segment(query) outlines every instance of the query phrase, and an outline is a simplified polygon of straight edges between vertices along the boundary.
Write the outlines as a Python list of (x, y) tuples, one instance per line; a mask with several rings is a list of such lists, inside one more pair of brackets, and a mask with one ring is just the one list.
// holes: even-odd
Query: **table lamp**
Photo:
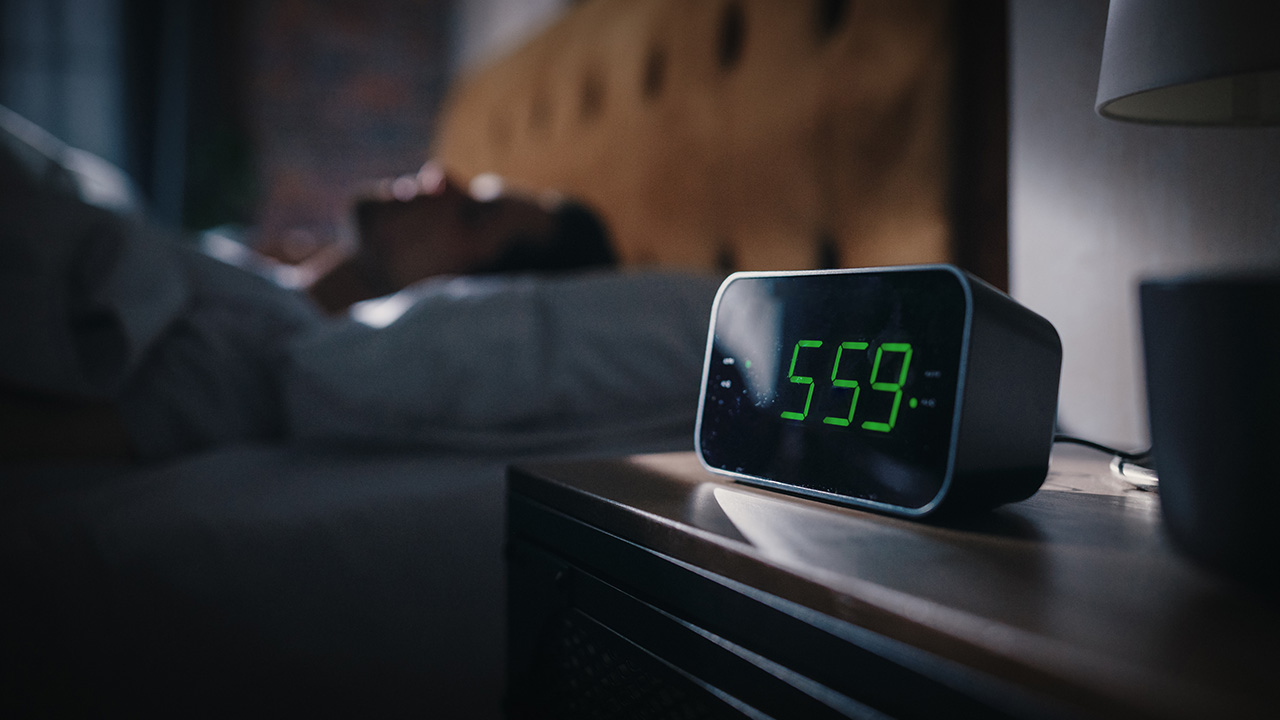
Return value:
[[(1207, 566), (1270, 593), (1280, 594), (1280, 463), (1273, 450), (1280, 441), (1280, 275), (1252, 271), (1246, 274), (1194, 275), (1168, 279), (1148, 279), (1139, 284), (1150, 425), (1164, 523), (1176, 547)], [(1280, 3), (1242, 0), (1111, 0), (1095, 110), (1105, 118), (1152, 124), (1214, 126), (1280, 125)]]
[(1200, 125), (1272, 125), (1280, 123), (1280, 3), (1263, 0), (1112, 0), (1109, 10), (1096, 106), (1097, 113), (1110, 119), (1159, 124)]

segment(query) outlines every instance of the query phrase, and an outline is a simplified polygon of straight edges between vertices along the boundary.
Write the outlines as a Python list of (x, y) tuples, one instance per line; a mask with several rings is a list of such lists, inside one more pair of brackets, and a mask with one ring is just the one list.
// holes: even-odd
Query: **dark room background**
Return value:
[(454, 52), (450, 39), (458, 21), (450, 0), (0, 0), (0, 102), (72, 145), (101, 156), (125, 170), (138, 184), (154, 217), (193, 230), (229, 224), (258, 227), (253, 243), (284, 259), (295, 260), (339, 236), (352, 189), (370, 178), (413, 171), (424, 159), (431, 136), (433, 115), (445, 90)]

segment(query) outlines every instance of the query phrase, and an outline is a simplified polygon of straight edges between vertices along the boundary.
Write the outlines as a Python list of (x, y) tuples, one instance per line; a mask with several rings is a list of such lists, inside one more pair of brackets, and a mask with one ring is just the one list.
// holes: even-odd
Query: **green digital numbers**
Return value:
[[(874, 432), (888, 433), (896, 426), (903, 395), (903, 388), (909, 372), (913, 351), (910, 343), (883, 343), (877, 347), (869, 380), (871, 391), (892, 393), (893, 397), (887, 421), (866, 420), (861, 423), (861, 428)], [(852, 426), (858, 407), (861, 385), (857, 380), (839, 377), (843, 362), (846, 366), (846, 350), (869, 350), (870, 344), (863, 341), (849, 341), (840, 343), (836, 351), (830, 374), (830, 387), (851, 390), (847, 414), (822, 417), (823, 423), (840, 427)], [(783, 419), (803, 421), (809, 416), (816, 386), (813, 376), (795, 374), (802, 348), (822, 348), (823, 342), (819, 340), (798, 340), (794, 346), (787, 377), (789, 383), (806, 386), (804, 406), (800, 412), (790, 410), (780, 412)], [(895, 353), (902, 355), (901, 363), (894, 382), (881, 379), (881, 372), (892, 373), (887, 356)]]
[(855, 350), (864, 350), (868, 348), (868, 342), (844, 342), (838, 348), (832, 369), (831, 380), (833, 386), (841, 388), (852, 388), (852, 394), (848, 412), (846, 417), (833, 416), (823, 417), (823, 423), (845, 427), (850, 425), (855, 412), (860, 391), (859, 383), (855, 380), (837, 378), (843, 354), (846, 349)]
[(820, 348), (823, 342), (815, 340), (799, 340), (794, 347), (788, 375), (789, 382), (808, 386), (803, 412), (785, 411), (780, 414), (783, 419), (804, 420), (808, 415), (814, 392), (814, 379), (810, 376), (795, 375), (795, 369), (801, 348)]
[[(888, 433), (895, 426), (902, 397), (902, 387), (906, 380), (912, 354), (911, 344), (905, 343), (883, 343), (877, 350), (870, 380), (872, 390), (894, 393), (890, 414), (887, 422), (866, 421), (861, 424), (864, 429)], [(902, 365), (896, 382), (878, 382), (882, 359), (886, 352), (893, 353), (903, 353)]]

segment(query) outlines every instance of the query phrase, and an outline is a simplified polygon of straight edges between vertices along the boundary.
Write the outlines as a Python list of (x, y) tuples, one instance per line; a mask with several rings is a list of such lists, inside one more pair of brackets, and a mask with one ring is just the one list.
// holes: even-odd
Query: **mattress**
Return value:
[[(501, 706), (504, 631), (503, 542), (505, 467), (517, 458), (497, 454), (336, 450), (319, 446), (236, 445), (151, 467), (59, 464), (7, 469), (1, 491), (0, 556), (9, 589), (4, 594), (4, 704), (8, 710), (122, 711), (145, 714), (269, 714), (306, 712), (498, 718)], [(596, 448), (595, 453), (660, 450), (688, 444), (670, 437), (625, 448)]]

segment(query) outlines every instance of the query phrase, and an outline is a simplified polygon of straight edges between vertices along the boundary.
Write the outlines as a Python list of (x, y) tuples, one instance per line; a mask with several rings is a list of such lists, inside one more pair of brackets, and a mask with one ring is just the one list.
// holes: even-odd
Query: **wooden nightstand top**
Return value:
[(1155, 494), (1133, 489), (1111, 473), (1106, 456), (1084, 448), (1057, 448), (1045, 487), (1030, 499), (975, 519), (937, 524), (913, 522), (751, 488), (703, 470), (692, 453), (530, 465), (512, 472), (512, 493), (658, 553), (1013, 684), (1051, 702), (1088, 713), (1166, 717), (1248, 717), (1280, 712), (1280, 606), (1202, 570), (1175, 552), (1163, 532)]

